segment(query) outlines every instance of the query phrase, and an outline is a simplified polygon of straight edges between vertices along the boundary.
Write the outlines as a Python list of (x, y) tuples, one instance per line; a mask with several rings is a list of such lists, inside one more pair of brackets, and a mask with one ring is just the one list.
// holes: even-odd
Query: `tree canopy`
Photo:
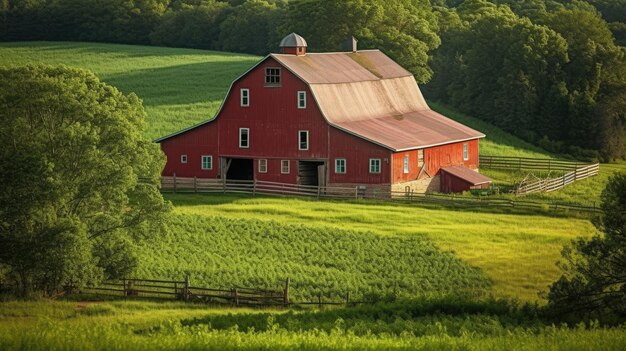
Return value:
[(162, 214), (169, 208), (159, 192), (160, 172), (165, 162), (158, 145), (142, 138), (145, 114), (140, 99), (133, 94), (124, 95), (116, 89), (101, 82), (91, 72), (60, 66), (28, 66), (14, 69), (0, 69), (0, 179), (4, 189), (0, 195), (0, 264), (9, 268), (9, 277), (23, 296), (35, 290), (50, 294), (67, 285), (79, 286), (105, 278), (118, 277), (131, 272), (135, 263), (131, 248), (134, 240), (158, 229)]

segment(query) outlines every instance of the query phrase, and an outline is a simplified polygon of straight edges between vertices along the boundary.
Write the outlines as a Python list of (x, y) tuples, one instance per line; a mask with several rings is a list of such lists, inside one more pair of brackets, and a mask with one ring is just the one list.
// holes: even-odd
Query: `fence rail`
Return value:
[(515, 191), (516, 195), (524, 195), (537, 192), (550, 192), (562, 189), (568, 185), (580, 180), (585, 179), (598, 174), (599, 172), (599, 163), (577, 168), (567, 173), (560, 177), (554, 178), (542, 179), (530, 182), (531, 181), (525, 181), (520, 184)]
[(480, 168), (494, 168), (524, 170), (564, 171), (571, 171), (590, 164), (587, 163), (574, 161), (533, 158), (507, 157), (503, 156), (479, 156)]
[[(341, 199), (352, 200), (365, 199), (384, 200), (410, 203), (415, 202), (427, 203), (451, 206), (478, 207), (501, 207), (550, 210), (571, 210), (581, 212), (595, 213), (600, 211), (595, 205), (589, 206), (584, 206), (577, 204), (536, 202), (487, 197), (469, 197), (450, 194), (424, 193), (419, 193), (411, 191), (395, 191), (379, 189), (369, 191), (365, 188), (357, 186), (347, 187), (340, 187), (330, 186), (322, 187), (260, 181), (224, 181), (217, 179), (183, 178), (178, 177), (162, 177), (162, 191), (171, 191), (179, 193), (242, 193), (255, 195), (257, 194), (277, 196), (298, 196), (322, 199)], [(591, 172), (579, 171), (579, 175), (588, 177)]]

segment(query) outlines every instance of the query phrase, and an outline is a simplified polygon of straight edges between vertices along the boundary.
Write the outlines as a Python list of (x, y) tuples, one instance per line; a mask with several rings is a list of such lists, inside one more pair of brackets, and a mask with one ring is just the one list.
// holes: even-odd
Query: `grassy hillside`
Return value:
[[(250, 245), (244, 252), (250, 252), (260, 245), (266, 248), (257, 252), (272, 263), (266, 267), (268, 275), (282, 280), (286, 274), (298, 274), (302, 271), (324, 278), (314, 280), (323, 285), (339, 277), (338, 287), (347, 281), (356, 288), (380, 278), (379, 286), (393, 286), (400, 275), (405, 275), (408, 285), (402, 291), (410, 291), (421, 284), (418, 280), (433, 267), (428, 265), (416, 271), (409, 266), (423, 254), (414, 244), (423, 241), (424, 249), (429, 249), (429, 241), (480, 269), (494, 283), (489, 293), (499, 296), (515, 297), (528, 301), (538, 300), (537, 293), (558, 277), (558, 270), (554, 263), (559, 259), (561, 247), (575, 237), (593, 235), (594, 229), (589, 221), (581, 219), (505, 214), (482, 213), (424, 208), (410, 205), (375, 203), (354, 203), (282, 198), (255, 198), (232, 195), (168, 195), (174, 204), (179, 226), (174, 227), (170, 242), (149, 241), (142, 248), (142, 273), (159, 277), (164, 273), (179, 277), (185, 269), (196, 271), (203, 269), (213, 271), (220, 260), (243, 260), (245, 255), (232, 258), (226, 256), (237, 252), (230, 249)], [(229, 239), (235, 242), (224, 245), (225, 238), (214, 236), (214, 217), (228, 218), (242, 222), (241, 227), (257, 226), (262, 235), (239, 230), (240, 239)], [(292, 248), (280, 240), (263, 239), (261, 245), (254, 235), (273, 236), (272, 232), (281, 232), (291, 237)], [(235, 277), (242, 272), (239, 267), (219, 263), (226, 276)], [(247, 268), (240, 278), (255, 284), (257, 272)], [(393, 253), (396, 244), (414, 246), (415, 250), (413, 255), (403, 250)], [(188, 245), (195, 254), (193, 261), (187, 262), (183, 251)], [(382, 271), (373, 272), (368, 260), (379, 260)], [(244, 267), (260, 264), (246, 257)], [(440, 284), (445, 278), (433, 276), (432, 284)], [(480, 282), (472, 282), (465, 286), (480, 287)], [(309, 255), (315, 257), (304, 260), (298, 254)], [(387, 238), (381, 242), (372, 234)], [(349, 242), (344, 241), (345, 234), (352, 238)], [(322, 242), (337, 243), (330, 247)], [(270, 222), (266, 226), (256, 221)], [(216, 250), (222, 253), (216, 259)], [(154, 264), (155, 259), (162, 263)], [(174, 270), (163, 269), (168, 266)]]
[(155, 47), (90, 43), (24, 42), (26, 43), (0, 43), (0, 66), (12, 66), (39, 63), (56, 65), (61, 64), (88, 69), (96, 73), (99, 78), (126, 93), (134, 92), (142, 99), (148, 116), (146, 136), (153, 139), (176, 131), (213, 117), (226, 93), (231, 82), (260, 59), (255, 56), (188, 49), (176, 49)]

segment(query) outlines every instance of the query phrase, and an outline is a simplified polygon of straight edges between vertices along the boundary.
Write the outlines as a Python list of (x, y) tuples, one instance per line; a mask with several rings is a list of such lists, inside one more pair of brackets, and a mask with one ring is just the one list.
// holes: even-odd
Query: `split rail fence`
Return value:
[(513, 200), (489, 197), (470, 197), (451, 194), (419, 193), (412, 191), (391, 191), (387, 189), (370, 189), (360, 186), (345, 187), (325, 186), (305, 186), (293, 184), (259, 181), (228, 180), (172, 177), (162, 177), (162, 191), (180, 193), (234, 193), (271, 195), (282, 196), (298, 196), (321, 199), (337, 199), (352, 200), (367, 199), (386, 200), (402, 202), (413, 202), (428, 203), (449, 206), (474, 207), (503, 207), (527, 209), (569, 210), (581, 212), (596, 213), (601, 210), (593, 204), (588, 206), (555, 202), (553, 203)]

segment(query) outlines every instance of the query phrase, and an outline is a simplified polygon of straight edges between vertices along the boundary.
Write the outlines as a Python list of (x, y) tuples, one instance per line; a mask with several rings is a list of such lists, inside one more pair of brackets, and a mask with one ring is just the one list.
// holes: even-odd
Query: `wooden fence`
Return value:
[(590, 165), (588, 163), (572, 161), (534, 158), (507, 157), (501, 156), (480, 156), (479, 158), (480, 168), (486, 168), (515, 170), (556, 171), (572, 171), (584, 166)]
[(171, 191), (179, 193), (242, 193), (255, 195), (257, 194), (283, 196), (298, 196), (322, 199), (373, 199), (412, 203), (413, 202), (427, 203), (457, 207), (503, 207), (527, 209), (556, 210), (570, 210), (580, 212), (596, 213), (601, 211), (593, 203), (588, 206), (555, 202), (553, 203), (513, 200), (489, 197), (470, 197), (451, 194), (421, 193), (410, 191), (395, 192), (388, 189), (384, 190), (369, 191), (365, 188), (357, 186), (349, 187), (339, 187), (329, 186), (325, 187), (305, 186), (291, 184), (259, 181), (240, 181), (212, 179), (169, 177), (162, 177), (162, 191), (166, 192)]
[(192, 302), (201, 302), (213, 304), (226, 304), (236, 306), (286, 306), (290, 304), (289, 297), (289, 279), (286, 280), (284, 288), (275, 290), (255, 288), (235, 287), (228, 289), (197, 287), (191, 286), (188, 275), (183, 281), (140, 279), (126, 279), (107, 281), (96, 287), (89, 287), (82, 289), (81, 293), (122, 297), (130, 297), (155, 299), (178, 300)]
[(516, 195), (522, 195), (539, 192), (550, 192), (559, 190), (572, 183), (584, 179), (597, 175), (599, 172), (599, 164), (594, 164), (577, 168), (567, 173), (560, 177), (554, 178), (541, 179), (534, 181), (522, 181), (515, 191)]

